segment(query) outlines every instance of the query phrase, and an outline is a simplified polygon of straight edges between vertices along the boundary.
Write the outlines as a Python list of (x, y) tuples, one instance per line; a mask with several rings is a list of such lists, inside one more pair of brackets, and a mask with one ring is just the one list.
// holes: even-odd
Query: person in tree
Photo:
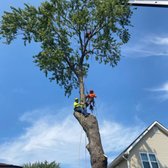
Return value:
[(90, 30), (89, 32), (86, 32), (85, 37), (89, 39), (90, 39), (92, 34)]
[(78, 98), (75, 98), (74, 105), (74, 111), (77, 112), (81, 113), (86, 117), (90, 114), (86, 112), (88, 111), (87, 110), (84, 103), (81, 101), (80, 103)]
[(92, 112), (93, 111), (95, 106), (95, 102), (94, 98), (96, 98), (96, 95), (93, 90), (90, 90), (89, 94), (86, 96), (86, 107), (90, 106), (89, 107), (89, 108)]

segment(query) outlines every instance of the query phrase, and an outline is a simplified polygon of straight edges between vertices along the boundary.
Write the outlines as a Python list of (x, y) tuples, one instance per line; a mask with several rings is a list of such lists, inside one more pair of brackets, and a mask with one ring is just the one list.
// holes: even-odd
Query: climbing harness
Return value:
[(92, 112), (93, 112), (95, 106), (95, 102), (94, 98), (96, 98), (96, 96), (93, 90), (90, 90), (89, 94), (86, 95), (86, 107), (90, 106), (89, 107)]

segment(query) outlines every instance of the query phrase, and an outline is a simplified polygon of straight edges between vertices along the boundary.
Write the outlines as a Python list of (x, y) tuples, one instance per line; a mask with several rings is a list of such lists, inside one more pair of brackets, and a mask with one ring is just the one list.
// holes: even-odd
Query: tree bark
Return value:
[(74, 112), (74, 115), (79, 122), (80, 124), (83, 128), (88, 138), (89, 143), (88, 143), (86, 147), (90, 153), (91, 163), (92, 168), (107, 168), (107, 158), (104, 154), (104, 153), (101, 141), (99, 130), (98, 123), (96, 117), (90, 114), (88, 117), (83, 116), (82, 114), (78, 112)]
[(81, 99), (84, 103), (85, 101), (85, 95), (84, 82), (83, 77), (81, 74), (79, 77), (79, 87), (80, 97), (80, 101)]

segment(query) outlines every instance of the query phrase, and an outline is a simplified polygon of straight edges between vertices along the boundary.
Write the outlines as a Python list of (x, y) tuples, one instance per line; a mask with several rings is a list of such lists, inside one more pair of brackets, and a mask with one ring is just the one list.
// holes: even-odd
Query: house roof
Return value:
[(111, 168), (111, 166), (116, 166), (119, 162), (123, 160), (123, 159), (128, 157), (129, 153), (144, 136), (155, 126), (156, 126), (166, 134), (168, 135), (168, 129), (166, 128), (161, 124), (157, 121), (154, 122), (141, 133), (128, 147), (115, 159), (109, 164), (108, 168)]
[(10, 164), (0, 163), (0, 168), (22, 168), (22, 166), (19, 166)]

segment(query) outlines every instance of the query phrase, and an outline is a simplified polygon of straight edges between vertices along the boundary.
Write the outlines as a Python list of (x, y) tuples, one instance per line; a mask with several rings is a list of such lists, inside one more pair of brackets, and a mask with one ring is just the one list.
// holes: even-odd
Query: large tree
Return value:
[[(10, 44), (17, 36), (21, 36), (25, 45), (33, 41), (38, 42), (41, 46), (41, 51), (34, 57), (34, 61), (51, 81), (55, 80), (59, 86), (64, 87), (65, 95), (70, 95), (73, 89), (79, 89), (80, 99), (85, 101), (84, 82), (84, 78), (87, 76), (90, 64), (88, 60), (92, 57), (99, 63), (110, 64), (113, 68), (119, 61), (121, 56), (120, 51), (121, 45), (127, 42), (130, 36), (128, 30), (128, 26), (130, 26), (130, 19), (132, 12), (128, 4), (128, 0), (51, 0), (44, 2), (37, 8), (33, 6), (26, 4), (24, 9), (11, 7), (11, 12), (4, 12), (1, 22), (0, 29), (0, 35), (5, 39), (7, 44)], [(91, 164), (93, 168), (107, 168), (107, 158), (105, 157), (101, 142), (97, 120), (92, 114), (86, 118), (79, 113), (75, 113), (75, 116), (87, 134), (89, 141), (87, 148), (91, 156)]]

